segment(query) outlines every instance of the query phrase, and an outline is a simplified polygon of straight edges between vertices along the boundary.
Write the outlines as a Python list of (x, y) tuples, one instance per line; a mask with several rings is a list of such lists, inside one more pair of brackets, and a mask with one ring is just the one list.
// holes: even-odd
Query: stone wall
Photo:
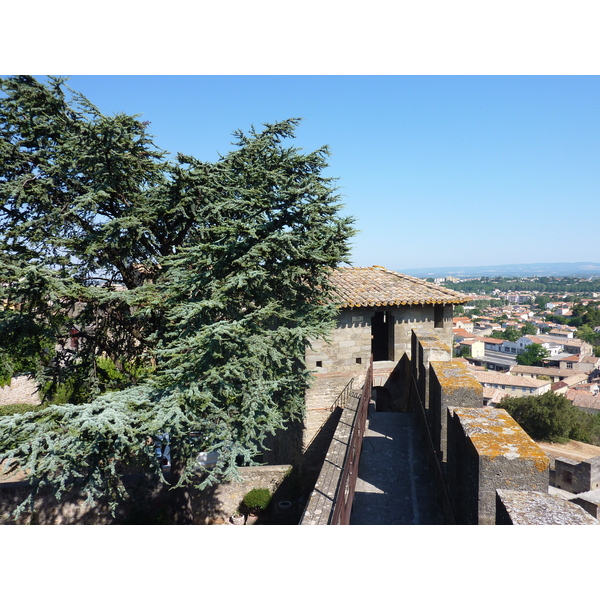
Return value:
[(490, 407), (466, 408), (448, 407), (448, 452), (447, 475), (448, 488), (457, 524), (496, 524), (496, 493), (497, 489), (532, 491), (547, 493), (549, 482), (549, 459), (535, 443), (506, 411)]
[(87, 503), (85, 496), (76, 489), (64, 493), (59, 501), (51, 492), (41, 492), (35, 499), (32, 511), (23, 513), (15, 522), (12, 516), (13, 511), (30, 495), (31, 488), (26, 481), (13, 481), (0, 483), (0, 525), (13, 524), (69, 525), (77, 524), (92, 525), (158, 523), (165, 512), (166, 498), (162, 486), (141, 475), (126, 476), (123, 482), (130, 498), (118, 506), (113, 517), (110, 511), (108, 503), (101, 500), (94, 504)]
[(429, 410), (428, 415), (432, 440), (440, 462), (444, 470), (448, 459), (447, 438), (448, 419), (447, 414), (448, 407), (462, 407), (479, 408), (483, 407), (483, 388), (464, 363), (449, 361), (430, 361), (428, 373), (429, 386)]
[(423, 334), (413, 329), (411, 332), (411, 356), (415, 358), (412, 361), (412, 371), (413, 377), (416, 382), (420, 398), (427, 412), (429, 409), (429, 388), (430, 378), (428, 373), (430, 361), (441, 361), (448, 362), (452, 357), (452, 350), (451, 345), (446, 343), (440, 336), (430, 332)]
[[(78, 524), (94, 525), (105, 524), (167, 524), (168, 493), (165, 487), (141, 475), (132, 475), (125, 478), (125, 484), (130, 498), (118, 506), (115, 515), (111, 515), (107, 502), (100, 501), (95, 505), (87, 504), (83, 495), (76, 490), (66, 493), (59, 502), (51, 493), (41, 494), (35, 500), (33, 512), (23, 514), (16, 523), (21, 524), (47, 524), (51, 525)], [(191, 490), (192, 506), (196, 524), (224, 524), (235, 511), (246, 493), (254, 488), (268, 488), (274, 496), (273, 503), (283, 500), (296, 500), (286, 492), (294, 491), (289, 478), (293, 470), (290, 465), (242, 467), (238, 470), (242, 480), (219, 484), (203, 491)], [(15, 524), (10, 515), (18, 505), (25, 500), (31, 488), (26, 482), (14, 481), (0, 484), (0, 525)]]
[(452, 320), (453, 308), (451, 304), (444, 307), (443, 327), (434, 328), (434, 305), (403, 305), (345, 309), (340, 311), (335, 329), (329, 334), (328, 341), (318, 340), (312, 342), (306, 353), (307, 367), (317, 373), (347, 372), (351, 377), (353, 371), (361, 371), (368, 365), (372, 351), (371, 342), (372, 338), (371, 321), (376, 312), (386, 312), (393, 321), (393, 336), (389, 343), (393, 343), (389, 359), (397, 363), (404, 354), (411, 356), (411, 342), (413, 328), (422, 334), (433, 333), (447, 346), (451, 348), (452, 338)]
[(331, 407), (345, 387), (353, 380), (353, 387), (360, 386), (360, 381), (364, 380), (367, 367), (366, 365), (363, 371), (356, 371), (354, 375), (346, 373), (323, 373), (317, 374), (305, 396), (306, 402), (305, 427), (303, 437), (303, 450), (307, 448), (331, 414)]
[(341, 312), (337, 321), (336, 328), (329, 333), (327, 340), (317, 340), (311, 342), (311, 347), (307, 348), (306, 355), (306, 367), (317, 374), (343, 372), (347, 374), (349, 379), (354, 371), (363, 371), (369, 363), (371, 352), (371, 319), (375, 313), (375, 309), (348, 309)]
[(587, 512), (596, 519), (600, 519), (600, 489), (595, 489), (595, 490), (582, 493), (569, 501), (582, 507)]
[(335, 502), (350, 438), (354, 425), (360, 399), (352, 395), (342, 413), (328, 450), (325, 461), (300, 521), (300, 525), (325, 525), (329, 524), (335, 506)]
[(264, 466), (244, 467), (238, 468), (242, 480), (223, 483), (201, 492), (194, 490), (192, 493), (194, 514), (196, 518), (196, 524), (225, 524), (238, 508), (245, 494), (255, 488), (268, 488), (274, 496), (274, 503), (283, 500), (291, 501), (296, 499), (276, 493), (287, 477), (292, 475), (292, 465), (268, 465)]
[(495, 525), (599, 525), (599, 522), (581, 507), (567, 500), (541, 492), (531, 491), (497, 490), (496, 519)]
[(37, 383), (34, 378), (28, 375), (19, 375), (14, 377), (13, 376), (10, 384), (0, 388), (0, 405), (21, 404), (40, 404), (40, 400), (37, 388)]
[(577, 462), (566, 458), (555, 458), (555, 477), (554, 486), (572, 493), (577, 494), (600, 488), (600, 456), (598, 456), (581, 462)]

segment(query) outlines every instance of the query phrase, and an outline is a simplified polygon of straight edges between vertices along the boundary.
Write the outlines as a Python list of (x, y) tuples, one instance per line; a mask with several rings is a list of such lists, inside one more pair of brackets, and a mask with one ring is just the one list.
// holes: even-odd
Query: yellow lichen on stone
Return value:
[(424, 350), (433, 350), (437, 351), (441, 350), (449, 353), (451, 352), (450, 348), (447, 343), (443, 342), (437, 335), (428, 333), (424, 334), (418, 333), (419, 343)]
[(473, 444), (480, 456), (491, 458), (503, 457), (510, 460), (519, 458), (531, 460), (539, 471), (545, 471), (549, 466), (549, 459), (538, 446), (506, 411), (499, 409), (485, 407), (481, 408), (458, 408), (453, 408), (453, 413), (460, 418), (463, 429)]
[(475, 377), (470, 373), (465, 365), (461, 363), (457, 363), (441, 361), (431, 361), (430, 364), (434, 371), (437, 379), (442, 389), (449, 389), (453, 390), (460, 389), (470, 389), (475, 391), (482, 392), (482, 387)]

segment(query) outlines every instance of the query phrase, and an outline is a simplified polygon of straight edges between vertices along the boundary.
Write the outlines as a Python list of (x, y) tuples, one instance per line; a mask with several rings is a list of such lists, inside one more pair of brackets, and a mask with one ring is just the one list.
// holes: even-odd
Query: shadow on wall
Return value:
[(405, 353), (382, 386), (377, 386), (373, 387), (373, 399), (375, 403), (377, 412), (410, 412), (409, 395), (410, 367), (410, 361)]
[(168, 503), (165, 489), (156, 479), (145, 474), (132, 474), (124, 477), (124, 484), (129, 496), (128, 500), (120, 504), (117, 508), (115, 518), (110, 513), (107, 501), (99, 501), (97, 505), (86, 504), (84, 495), (75, 486), (58, 500), (50, 491), (41, 493), (35, 500), (33, 511), (23, 513), (19, 519), (15, 520), (10, 515), (19, 504), (25, 500), (31, 491), (31, 487), (26, 481), (22, 481), (0, 484), (0, 524), (84, 524), (88, 525), (101, 524), (166, 524)]
[(316, 483), (326, 457), (330, 444), (343, 411), (342, 407), (336, 407), (307, 448), (304, 454), (304, 459), (301, 472), (301, 494), (303, 501), (307, 500)]

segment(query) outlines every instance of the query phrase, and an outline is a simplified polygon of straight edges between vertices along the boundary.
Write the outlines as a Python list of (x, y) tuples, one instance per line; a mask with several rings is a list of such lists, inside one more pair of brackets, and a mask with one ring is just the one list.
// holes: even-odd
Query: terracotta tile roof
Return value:
[(537, 375), (559, 376), (568, 377), (573, 374), (573, 369), (563, 369), (551, 367), (538, 367), (522, 365), (513, 365), (508, 372), (521, 374), (524, 373)]
[(581, 392), (574, 390), (568, 390), (566, 394), (567, 399), (571, 401), (574, 406), (581, 408), (586, 408), (591, 409), (600, 410), (600, 397), (585, 392)]
[(460, 338), (467, 339), (474, 338), (477, 336), (473, 333), (471, 333), (461, 328), (456, 328), (454, 329), (453, 330), (453, 334), (456, 338)]
[(488, 371), (484, 372), (477, 372), (476, 376), (478, 380), (482, 385), (489, 384), (505, 385), (511, 387), (515, 386), (517, 387), (537, 389), (546, 386), (550, 387), (550, 382), (533, 378)]
[(501, 345), (501, 344), (507, 340), (505, 340), (497, 338), (487, 337), (484, 336), (482, 337), (477, 336), (477, 339), (484, 342), (484, 343), (496, 345)]
[(385, 306), (419, 304), (463, 304), (469, 301), (470, 297), (423, 280), (389, 270), (382, 267), (375, 266), (366, 268), (358, 267), (337, 268), (331, 275), (330, 281), (336, 290), (333, 295), (339, 302), (341, 307)]

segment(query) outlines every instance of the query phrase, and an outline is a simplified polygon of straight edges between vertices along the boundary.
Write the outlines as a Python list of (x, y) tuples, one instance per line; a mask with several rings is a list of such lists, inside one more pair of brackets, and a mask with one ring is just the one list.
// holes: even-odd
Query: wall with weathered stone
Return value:
[(434, 328), (434, 305), (407, 305), (405, 306), (387, 306), (363, 308), (350, 308), (341, 310), (337, 320), (336, 328), (329, 334), (328, 341), (318, 340), (312, 342), (306, 353), (307, 367), (317, 373), (350, 372), (357, 370), (363, 370), (369, 362), (372, 351), (371, 342), (371, 320), (377, 312), (388, 312), (393, 320), (393, 354), (389, 359), (398, 362), (405, 353), (410, 357), (412, 332), (414, 328), (423, 334), (427, 332), (435, 333), (443, 343), (450, 347), (452, 342), (452, 320), (453, 308), (451, 304), (444, 307), (443, 327)]
[(69, 525), (76, 524), (92, 525), (101, 524), (131, 524), (160, 522), (160, 516), (165, 513), (166, 499), (162, 486), (141, 475), (126, 476), (123, 482), (130, 498), (118, 506), (114, 516), (110, 512), (108, 503), (101, 500), (94, 504), (87, 503), (85, 496), (76, 489), (64, 493), (59, 501), (52, 493), (41, 491), (34, 501), (33, 510), (22, 513), (16, 522), (11, 515), (17, 506), (26, 500), (32, 489), (27, 482), (16, 480), (0, 483), (0, 525), (13, 524)]
[(375, 313), (375, 309), (348, 309), (340, 312), (335, 329), (328, 334), (327, 340), (317, 340), (311, 342), (311, 347), (307, 348), (306, 355), (306, 367), (317, 374), (341, 372), (347, 373), (351, 377), (353, 371), (363, 371), (369, 363), (371, 352), (371, 319)]
[(428, 404), (429, 408), (428, 415), (432, 439), (441, 464), (444, 468), (447, 461), (447, 429), (448, 425), (447, 410), (449, 406), (478, 408), (483, 407), (483, 388), (465, 364), (459, 362), (430, 360), (428, 374), (429, 387), (428, 396), (429, 400)]
[[(241, 480), (222, 483), (201, 492), (192, 490), (192, 503), (197, 524), (223, 524), (228, 522), (230, 517), (236, 512), (245, 494), (255, 488), (268, 488), (274, 496), (286, 478), (292, 474), (292, 465), (268, 465), (266, 466), (240, 467), (239, 472)], [(276, 500), (292, 499), (283, 497)]]
[(346, 406), (343, 411), (328, 449), (326, 457), (318, 477), (316, 485), (311, 493), (299, 525), (325, 525), (329, 524), (335, 505), (336, 495), (343, 470), (344, 463), (349, 446), (349, 442), (356, 419), (358, 406), (360, 401), (358, 397), (350, 397)]
[(600, 456), (583, 461), (578, 462), (565, 458), (555, 458), (555, 475), (554, 486), (572, 493), (577, 494), (600, 488)]
[(505, 410), (490, 407), (476, 408), (466, 408), (448, 407), (448, 441), (447, 484), (457, 524), (496, 524), (496, 489), (547, 492), (549, 483), (549, 459), (537, 445)]
[(37, 388), (37, 384), (34, 378), (28, 375), (19, 375), (14, 377), (13, 376), (10, 384), (0, 388), (0, 405), (21, 404), (39, 404), (40, 400)]
[[(130, 498), (118, 506), (115, 516), (111, 515), (107, 502), (99, 501), (96, 505), (87, 504), (83, 495), (76, 490), (66, 493), (59, 502), (51, 493), (40, 494), (35, 501), (33, 513), (25, 513), (18, 519), (17, 524), (84, 524), (88, 525), (105, 524), (166, 524), (168, 516), (168, 493), (165, 487), (140, 475), (133, 475), (125, 478), (125, 484)], [(191, 490), (192, 506), (196, 524), (225, 524), (237, 509), (245, 494), (253, 488), (268, 488), (277, 501), (287, 499), (278, 490), (285, 492), (283, 484), (292, 473), (291, 465), (240, 467), (239, 472), (241, 479), (213, 486), (203, 491)], [(0, 484), (0, 524), (14, 524), (11, 514), (17, 506), (27, 498), (31, 487), (26, 482), (14, 481)]]
[(582, 507), (587, 512), (596, 519), (600, 519), (600, 489), (595, 489), (595, 490), (582, 493), (571, 499), (570, 501)]
[(496, 519), (495, 525), (599, 525), (600, 523), (581, 507), (567, 500), (546, 493), (535, 491), (497, 490)]
[(427, 412), (429, 409), (429, 391), (430, 377), (428, 372), (430, 361), (449, 361), (452, 357), (452, 352), (451, 345), (444, 342), (441, 336), (429, 331), (424, 333), (414, 329), (411, 332), (411, 354), (412, 374), (413, 378), (416, 383), (420, 400), (423, 404)]

